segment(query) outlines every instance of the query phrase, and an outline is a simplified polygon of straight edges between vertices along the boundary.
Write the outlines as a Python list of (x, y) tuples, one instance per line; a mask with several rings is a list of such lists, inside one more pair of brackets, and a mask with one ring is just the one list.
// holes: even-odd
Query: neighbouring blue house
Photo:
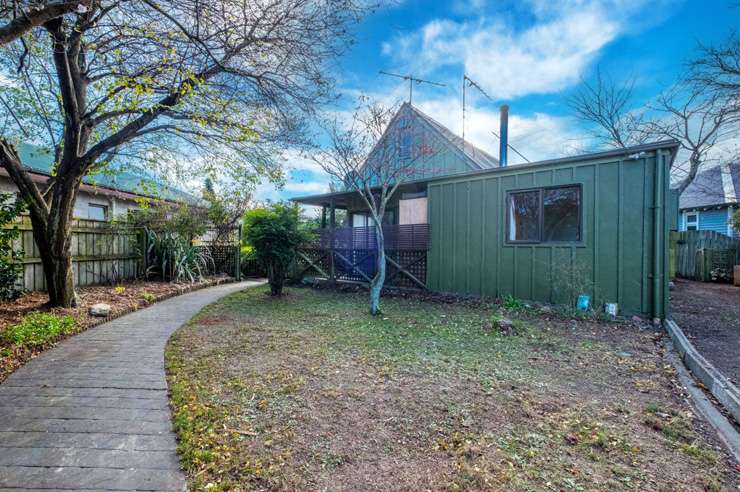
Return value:
[(734, 237), (740, 237), (740, 233), (732, 225), (732, 215), (738, 208), (738, 197), (740, 193), (740, 163), (726, 163), (706, 170), (698, 174), (693, 182), (681, 195), (679, 201), (679, 230), (710, 230)]

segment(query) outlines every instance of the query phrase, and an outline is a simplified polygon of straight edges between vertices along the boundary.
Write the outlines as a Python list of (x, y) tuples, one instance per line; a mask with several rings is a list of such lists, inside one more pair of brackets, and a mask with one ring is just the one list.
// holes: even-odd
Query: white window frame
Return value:
[(696, 230), (699, 230), (699, 225), (700, 215), (698, 211), (693, 211), (695, 212), (685, 212), (684, 221), (684, 230), (688, 231), (689, 223), (689, 216), (693, 216), (697, 217), (695, 223), (690, 224), (696, 227), (695, 231)]

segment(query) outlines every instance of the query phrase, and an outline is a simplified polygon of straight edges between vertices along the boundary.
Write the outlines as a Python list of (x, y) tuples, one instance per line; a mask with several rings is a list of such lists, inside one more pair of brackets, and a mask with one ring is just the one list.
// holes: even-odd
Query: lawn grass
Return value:
[[(660, 339), (650, 326), (578, 320), (531, 310), (504, 313), (493, 306), (445, 304), (405, 298), (383, 299), (384, 315), (374, 318), (366, 314), (366, 297), (360, 294), (290, 288), (282, 299), (269, 298), (262, 287), (235, 294), (209, 307), (173, 337), (165, 354), (181, 459), (193, 490), (361, 490), (480, 490), (722, 490), (731, 486), (732, 474), (723, 451), (715, 446), (678, 393), (674, 373), (662, 358)], [(500, 315), (514, 319), (515, 335), (502, 335), (494, 326)]]

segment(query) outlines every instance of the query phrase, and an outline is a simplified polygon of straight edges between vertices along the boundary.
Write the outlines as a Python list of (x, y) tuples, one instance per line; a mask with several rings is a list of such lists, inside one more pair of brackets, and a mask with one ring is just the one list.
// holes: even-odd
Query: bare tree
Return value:
[[(367, 4), (358, 0), (259, 0), (247, 2), (236, 0), (92, 0), (85, 10), (49, 20), (23, 37), (27, 45), (5, 44), (0, 61), (0, 72), (10, 83), (0, 88), (0, 97), (9, 110), (0, 115), (5, 138), (0, 139), (0, 162), (28, 203), (34, 236), (42, 260), (51, 304), (69, 306), (75, 302), (70, 249), (70, 226), (76, 197), (83, 176), (106, 169), (114, 159), (119, 166), (137, 162), (168, 162), (171, 170), (190, 162), (194, 170), (213, 172), (213, 165), (227, 163), (218, 172), (279, 177), (281, 168), (271, 159), (276, 147), (303, 142), (303, 123), (315, 107), (330, 98), (331, 82), (323, 62), (338, 55), (348, 42), (348, 27), (366, 11)], [(13, 144), (22, 140), (40, 143), (54, 155), (54, 174), (45, 184), (33, 181)]]
[[(380, 294), (385, 282), (386, 272), (385, 239), (383, 227), (383, 220), (389, 202), (401, 185), (414, 177), (417, 173), (414, 156), (419, 154), (409, 149), (408, 159), (399, 159), (396, 150), (401, 136), (385, 133), (396, 112), (396, 108), (388, 108), (362, 97), (349, 123), (331, 122), (328, 126), (330, 144), (327, 148), (317, 151), (312, 157), (316, 163), (344, 189), (356, 192), (360, 197), (372, 219), (375, 230), (377, 252), (375, 273), (370, 283), (370, 297), (369, 308), (372, 315), (380, 314)], [(417, 140), (412, 134), (407, 141), (413, 142)]]
[(737, 109), (740, 104), (740, 39), (734, 30), (720, 46), (700, 46), (700, 56), (691, 62), (690, 66), (691, 70), (690, 77), (698, 85), (719, 94)]
[[(608, 146), (622, 148), (652, 140), (676, 139), (681, 145), (683, 162), (673, 168), (673, 175), (679, 179), (678, 192), (682, 192), (693, 182), (701, 168), (708, 163), (714, 149), (730, 137), (738, 134), (738, 123), (740, 115), (737, 104), (727, 97), (725, 93), (709, 90), (704, 82), (694, 78), (684, 78), (656, 97), (654, 101), (642, 108), (636, 108), (633, 99), (633, 79), (620, 85), (598, 73), (594, 84), (585, 83), (570, 101), (570, 106), (577, 117), (592, 127), (595, 135)], [(706, 190), (713, 193), (719, 190)]]
[[(728, 137), (739, 134), (740, 113), (720, 94), (706, 90), (705, 85), (688, 82), (678, 84), (670, 90), (658, 96), (650, 106), (656, 117), (643, 123), (642, 132), (650, 138), (659, 139), (676, 139), (687, 156), (684, 161), (684, 166), (674, 167), (674, 174), (680, 179), (677, 188), (679, 195), (693, 182), (701, 168), (708, 163), (713, 149)], [(721, 190), (707, 190), (707, 192), (721, 193)]]
[(13, 0), (0, 0), (0, 46), (19, 39), (34, 28), (63, 15), (74, 12), (84, 12), (91, 0), (55, 1)]
[(592, 83), (582, 79), (581, 87), (568, 99), (568, 104), (577, 117), (593, 126), (592, 135), (603, 144), (609, 147), (622, 148), (643, 143), (646, 137), (641, 130), (641, 116), (632, 110), (634, 79), (630, 79), (622, 85), (615, 84), (610, 77), (602, 75), (601, 69), (597, 67), (596, 76)]

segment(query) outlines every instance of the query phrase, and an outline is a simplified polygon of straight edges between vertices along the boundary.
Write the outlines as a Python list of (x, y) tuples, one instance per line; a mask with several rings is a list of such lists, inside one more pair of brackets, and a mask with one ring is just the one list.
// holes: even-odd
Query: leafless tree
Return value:
[(0, 0), (0, 46), (19, 39), (34, 28), (42, 25), (49, 21), (66, 14), (74, 12), (84, 12), (91, 0), (55, 1), (33, 0)]
[(571, 100), (570, 105), (576, 117), (592, 126), (595, 135), (607, 146), (621, 148), (651, 140), (675, 139), (681, 144), (683, 160), (672, 171), (679, 180), (678, 190), (681, 194), (694, 180), (700, 169), (708, 163), (714, 149), (730, 137), (737, 135), (740, 116), (737, 105), (723, 93), (710, 90), (700, 80), (690, 77), (683, 78), (642, 108), (636, 107), (632, 94), (634, 83), (632, 79), (620, 85), (598, 73), (594, 84), (585, 83)]
[(733, 30), (722, 44), (715, 46), (700, 46), (700, 56), (690, 63), (690, 77), (698, 85), (719, 94), (738, 110), (740, 105), (740, 39)]
[[(676, 139), (687, 156), (684, 161), (685, 166), (674, 167), (674, 173), (680, 180), (676, 188), (680, 194), (694, 181), (700, 169), (708, 163), (713, 149), (727, 138), (739, 134), (740, 113), (720, 94), (708, 91), (705, 86), (690, 82), (678, 84), (670, 90), (660, 94), (650, 106), (656, 116), (642, 124), (642, 133), (653, 139)], [(707, 192), (721, 193), (721, 190), (707, 190)]]
[[(348, 27), (367, 11), (367, 3), (356, 0), (207, 0), (90, 0), (85, 10), (49, 20), (24, 35), (25, 46), (6, 44), (0, 53), (0, 73), (9, 82), (0, 88), (0, 100), (9, 110), (1, 114), (0, 162), (28, 203), (35, 241), (40, 251), (51, 304), (65, 306), (75, 303), (70, 254), (70, 226), (75, 201), (82, 177), (106, 169), (114, 159), (119, 166), (138, 161), (168, 162), (171, 170), (192, 162), (193, 169), (213, 171), (214, 164), (228, 163), (219, 172), (273, 177), (280, 174), (280, 168), (271, 157), (276, 147), (302, 142), (305, 118), (331, 95), (332, 80), (328, 77), (324, 62), (338, 55), (349, 41)], [(54, 175), (45, 183), (35, 183), (13, 145), (23, 140), (43, 144), (54, 157)]]
[(416, 160), (424, 151), (413, 134), (405, 137), (410, 144), (407, 158), (400, 158), (397, 150), (403, 135), (389, 134), (386, 130), (397, 112), (397, 108), (390, 108), (362, 97), (349, 122), (334, 121), (327, 125), (330, 143), (325, 149), (316, 152), (311, 156), (319, 166), (338, 183), (338, 187), (358, 193), (372, 220), (375, 230), (377, 253), (375, 274), (370, 283), (370, 314), (377, 315), (380, 311), (380, 294), (385, 282), (386, 271), (385, 238), (383, 228), (383, 219), (389, 202), (402, 184), (417, 175)]
[(641, 116), (632, 110), (634, 79), (630, 79), (622, 85), (615, 84), (611, 78), (602, 74), (601, 69), (597, 67), (596, 75), (593, 82), (589, 82), (584, 79), (579, 88), (568, 100), (568, 105), (577, 117), (593, 126), (592, 133), (595, 138), (608, 147), (621, 148), (643, 143), (646, 137), (641, 130)]

